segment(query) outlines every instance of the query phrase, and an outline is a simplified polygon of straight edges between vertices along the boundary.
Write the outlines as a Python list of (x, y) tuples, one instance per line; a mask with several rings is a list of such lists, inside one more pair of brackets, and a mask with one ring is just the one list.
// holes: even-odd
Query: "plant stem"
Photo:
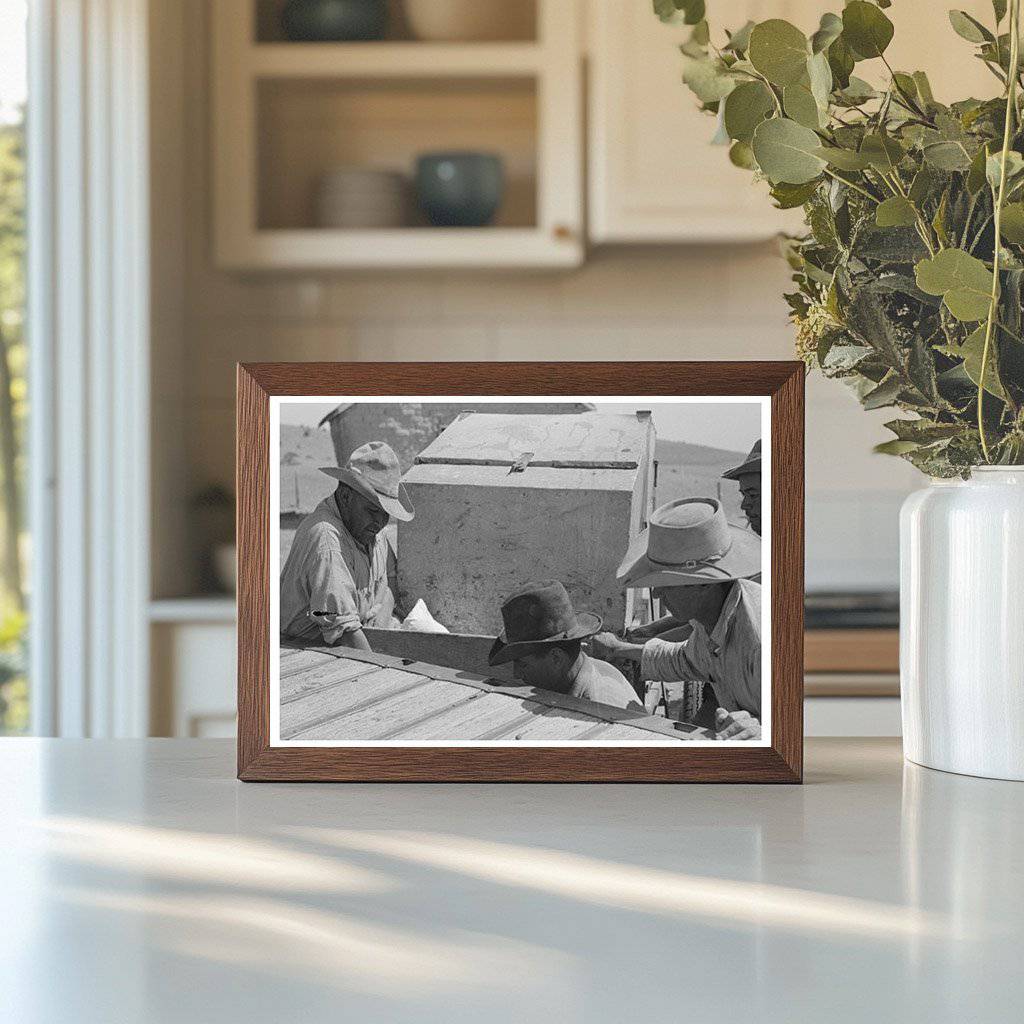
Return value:
[[(891, 87), (895, 89), (908, 108), (922, 118), (927, 118), (927, 114), (911, 96), (905, 92), (896, 80), (895, 76), (895, 72), (883, 54), (879, 55), (890, 74), (890, 81)], [(932, 124), (926, 120), (925, 124)]]
[(1000, 319), (996, 322), (998, 327), (1017, 341), (1022, 344), (1024, 344), (1024, 337), (1011, 329)]
[(853, 189), (863, 195), (876, 205), (879, 201), (878, 198), (859, 185), (835, 174), (826, 167), (822, 170), (826, 175)]
[(1011, 0), (1009, 14), (1010, 53), (1006, 100), (1006, 108), (998, 189), (995, 199), (994, 216), (994, 236), (993, 271), (990, 304), (986, 327), (979, 374), (977, 407), (979, 432), (983, 455), (987, 463), (991, 464), (991, 457), (984, 422), (984, 401), (986, 372), (989, 359), (993, 331), (998, 309), (1001, 244), (1001, 217), (1006, 188), (1007, 163), (1016, 108), (1016, 90), (1018, 82), (1020, 0)]
[(763, 83), (768, 90), (771, 96), (775, 106), (777, 116), (784, 117), (784, 111), (780, 100), (770, 82), (762, 75), (755, 71), (754, 76)]

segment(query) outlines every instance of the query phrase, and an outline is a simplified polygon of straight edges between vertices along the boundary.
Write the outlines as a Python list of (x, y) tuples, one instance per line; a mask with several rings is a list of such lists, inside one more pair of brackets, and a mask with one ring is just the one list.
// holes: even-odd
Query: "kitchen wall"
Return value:
[[(788, 271), (771, 242), (754, 246), (672, 247), (595, 251), (585, 266), (572, 272), (519, 273), (415, 272), (245, 276), (220, 272), (211, 265), (209, 236), (207, 38), (204, 0), (187, 0), (155, 15), (165, 46), (155, 56), (154, 129), (161, 163), (154, 170), (154, 234), (157, 239), (154, 377), (155, 535), (189, 536), (188, 496), (211, 482), (232, 486), (234, 455), (234, 363), (247, 360), (448, 359), (759, 359), (792, 357), (792, 333), (781, 297)], [(813, 378), (808, 381), (807, 440), (807, 586), (818, 589), (895, 586), (897, 578), (897, 509), (917, 477), (903, 462), (870, 454), (871, 445), (884, 438), (885, 412), (866, 416), (841, 385)], [(163, 555), (156, 544), (154, 576), (157, 595), (187, 592), (193, 582), (191, 560)], [(183, 52), (184, 64), (169, 55)]]

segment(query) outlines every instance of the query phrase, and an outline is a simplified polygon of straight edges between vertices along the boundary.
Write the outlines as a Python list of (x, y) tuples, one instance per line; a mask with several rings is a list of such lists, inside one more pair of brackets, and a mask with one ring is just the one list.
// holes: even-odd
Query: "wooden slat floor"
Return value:
[(280, 654), (280, 738), (285, 741), (480, 741), (586, 741), (626, 743), (634, 742), (681, 741), (711, 738), (705, 730), (536, 688), (518, 686), (466, 672), (383, 655), (321, 647), (282, 647)]

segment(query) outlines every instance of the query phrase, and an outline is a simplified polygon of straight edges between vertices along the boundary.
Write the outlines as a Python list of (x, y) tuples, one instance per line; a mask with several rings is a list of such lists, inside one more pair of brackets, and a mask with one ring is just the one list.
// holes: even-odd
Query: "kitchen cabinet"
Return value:
[[(661, 24), (646, 1), (590, 0), (588, 11), (588, 121), (589, 233), (593, 243), (668, 242), (698, 243), (757, 240), (802, 228), (801, 211), (776, 211), (769, 201), (766, 184), (753, 182), (751, 174), (730, 164), (725, 147), (709, 145), (717, 127), (713, 118), (699, 111), (690, 91), (682, 84), (678, 45), (688, 37), (689, 27)], [(894, 67), (927, 70), (937, 99), (992, 96), (998, 84), (972, 55), (972, 46), (955, 35), (942, 8), (905, 2), (886, 10), (897, 30), (888, 56)], [(807, 0), (737, 0), (728, 4), (709, 4), (713, 32), (740, 27), (746, 20), (787, 19), (809, 34), (817, 27), (821, 12), (843, 6)], [(993, 19), (989, 0), (972, 0), (960, 6), (988, 24)], [(859, 76), (877, 79), (886, 70), (878, 61), (857, 66)]]
[[(583, 171), (580, 0), (533, 0), (534, 38), (476, 42), (423, 42), (402, 34), (372, 42), (294, 42), (282, 38), (274, 0), (219, 0), (212, 6), (212, 114), (214, 253), (217, 266), (230, 269), (319, 269), (382, 267), (561, 267), (577, 265), (583, 259)], [(386, 171), (402, 173), (408, 194), (418, 154), (467, 150), (497, 153), (503, 162), (506, 185), (495, 221), (486, 227), (432, 227), (410, 199), (401, 227), (324, 227), (317, 217), (315, 196), (329, 174)]]
[[(690, 91), (682, 84), (678, 45), (688, 37), (689, 27), (660, 23), (647, 2), (624, 3), (620, 0), (589, 0), (589, 73), (588, 152), (590, 237), (593, 242), (720, 242), (763, 239), (800, 225), (799, 210), (783, 214), (771, 207), (765, 183), (753, 183), (751, 174), (730, 164), (726, 148), (709, 144), (716, 130), (715, 119), (700, 111)], [(817, 25), (819, 2), (776, 0), (739, 0), (712, 8), (709, 16), (733, 29), (748, 21), (781, 16), (802, 25)]]

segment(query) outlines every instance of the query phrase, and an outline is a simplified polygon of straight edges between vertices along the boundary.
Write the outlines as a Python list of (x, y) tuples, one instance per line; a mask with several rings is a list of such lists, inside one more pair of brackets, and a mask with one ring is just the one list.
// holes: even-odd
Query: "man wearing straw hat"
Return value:
[(607, 632), (595, 637), (591, 645), (596, 654), (638, 661), (645, 680), (702, 682), (713, 691), (713, 724), (719, 739), (748, 740), (761, 738), (761, 586), (748, 578), (760, 571), (760, 540), (755, 534), (728, 523), (720, 503), (711, 497), (672, 501), (653, 512), (648, 528), (633, 541), (616, 575), (628, 587), (649, 587), (681, 623), (689, 623), (689, 636), (676, 642), (659, 636), (640, 644), (628, 643)]
[(737, 480), (742, 499), (742, 509), (753, 531), (761, 536), (761, 443), (760, 438), (753, 446), (743, 463), (723, 473), (723, 479)]
[(530, 584), (509, 597), (501, 608), (505, 632), (493, 644), (488, 660), (491, 666), (513, 662), (515, 676), (526, 684), (625, 709), (645, 711), (632, 687), (614, 666), (581, 652), (581, 642), (599, 632), (602, 626), (601, 617), (589, 612), (576, 613), (564, 585), (557, 580)]
[(321, 467), (321, 471), (338, 481), (335, 491), (300, 522), (280, 577), (280, 630), (283, 638), (308, 640), (370, 650), (364, 626), (391, 626), (395, 600), (388, 579), (388, 543), (383, 531), (390, 517), (406, 522), (413, 518), (414, 510), (402, 483), (399, 461), (389, 444), (373, 441), (354, 450), (345, 467)]

